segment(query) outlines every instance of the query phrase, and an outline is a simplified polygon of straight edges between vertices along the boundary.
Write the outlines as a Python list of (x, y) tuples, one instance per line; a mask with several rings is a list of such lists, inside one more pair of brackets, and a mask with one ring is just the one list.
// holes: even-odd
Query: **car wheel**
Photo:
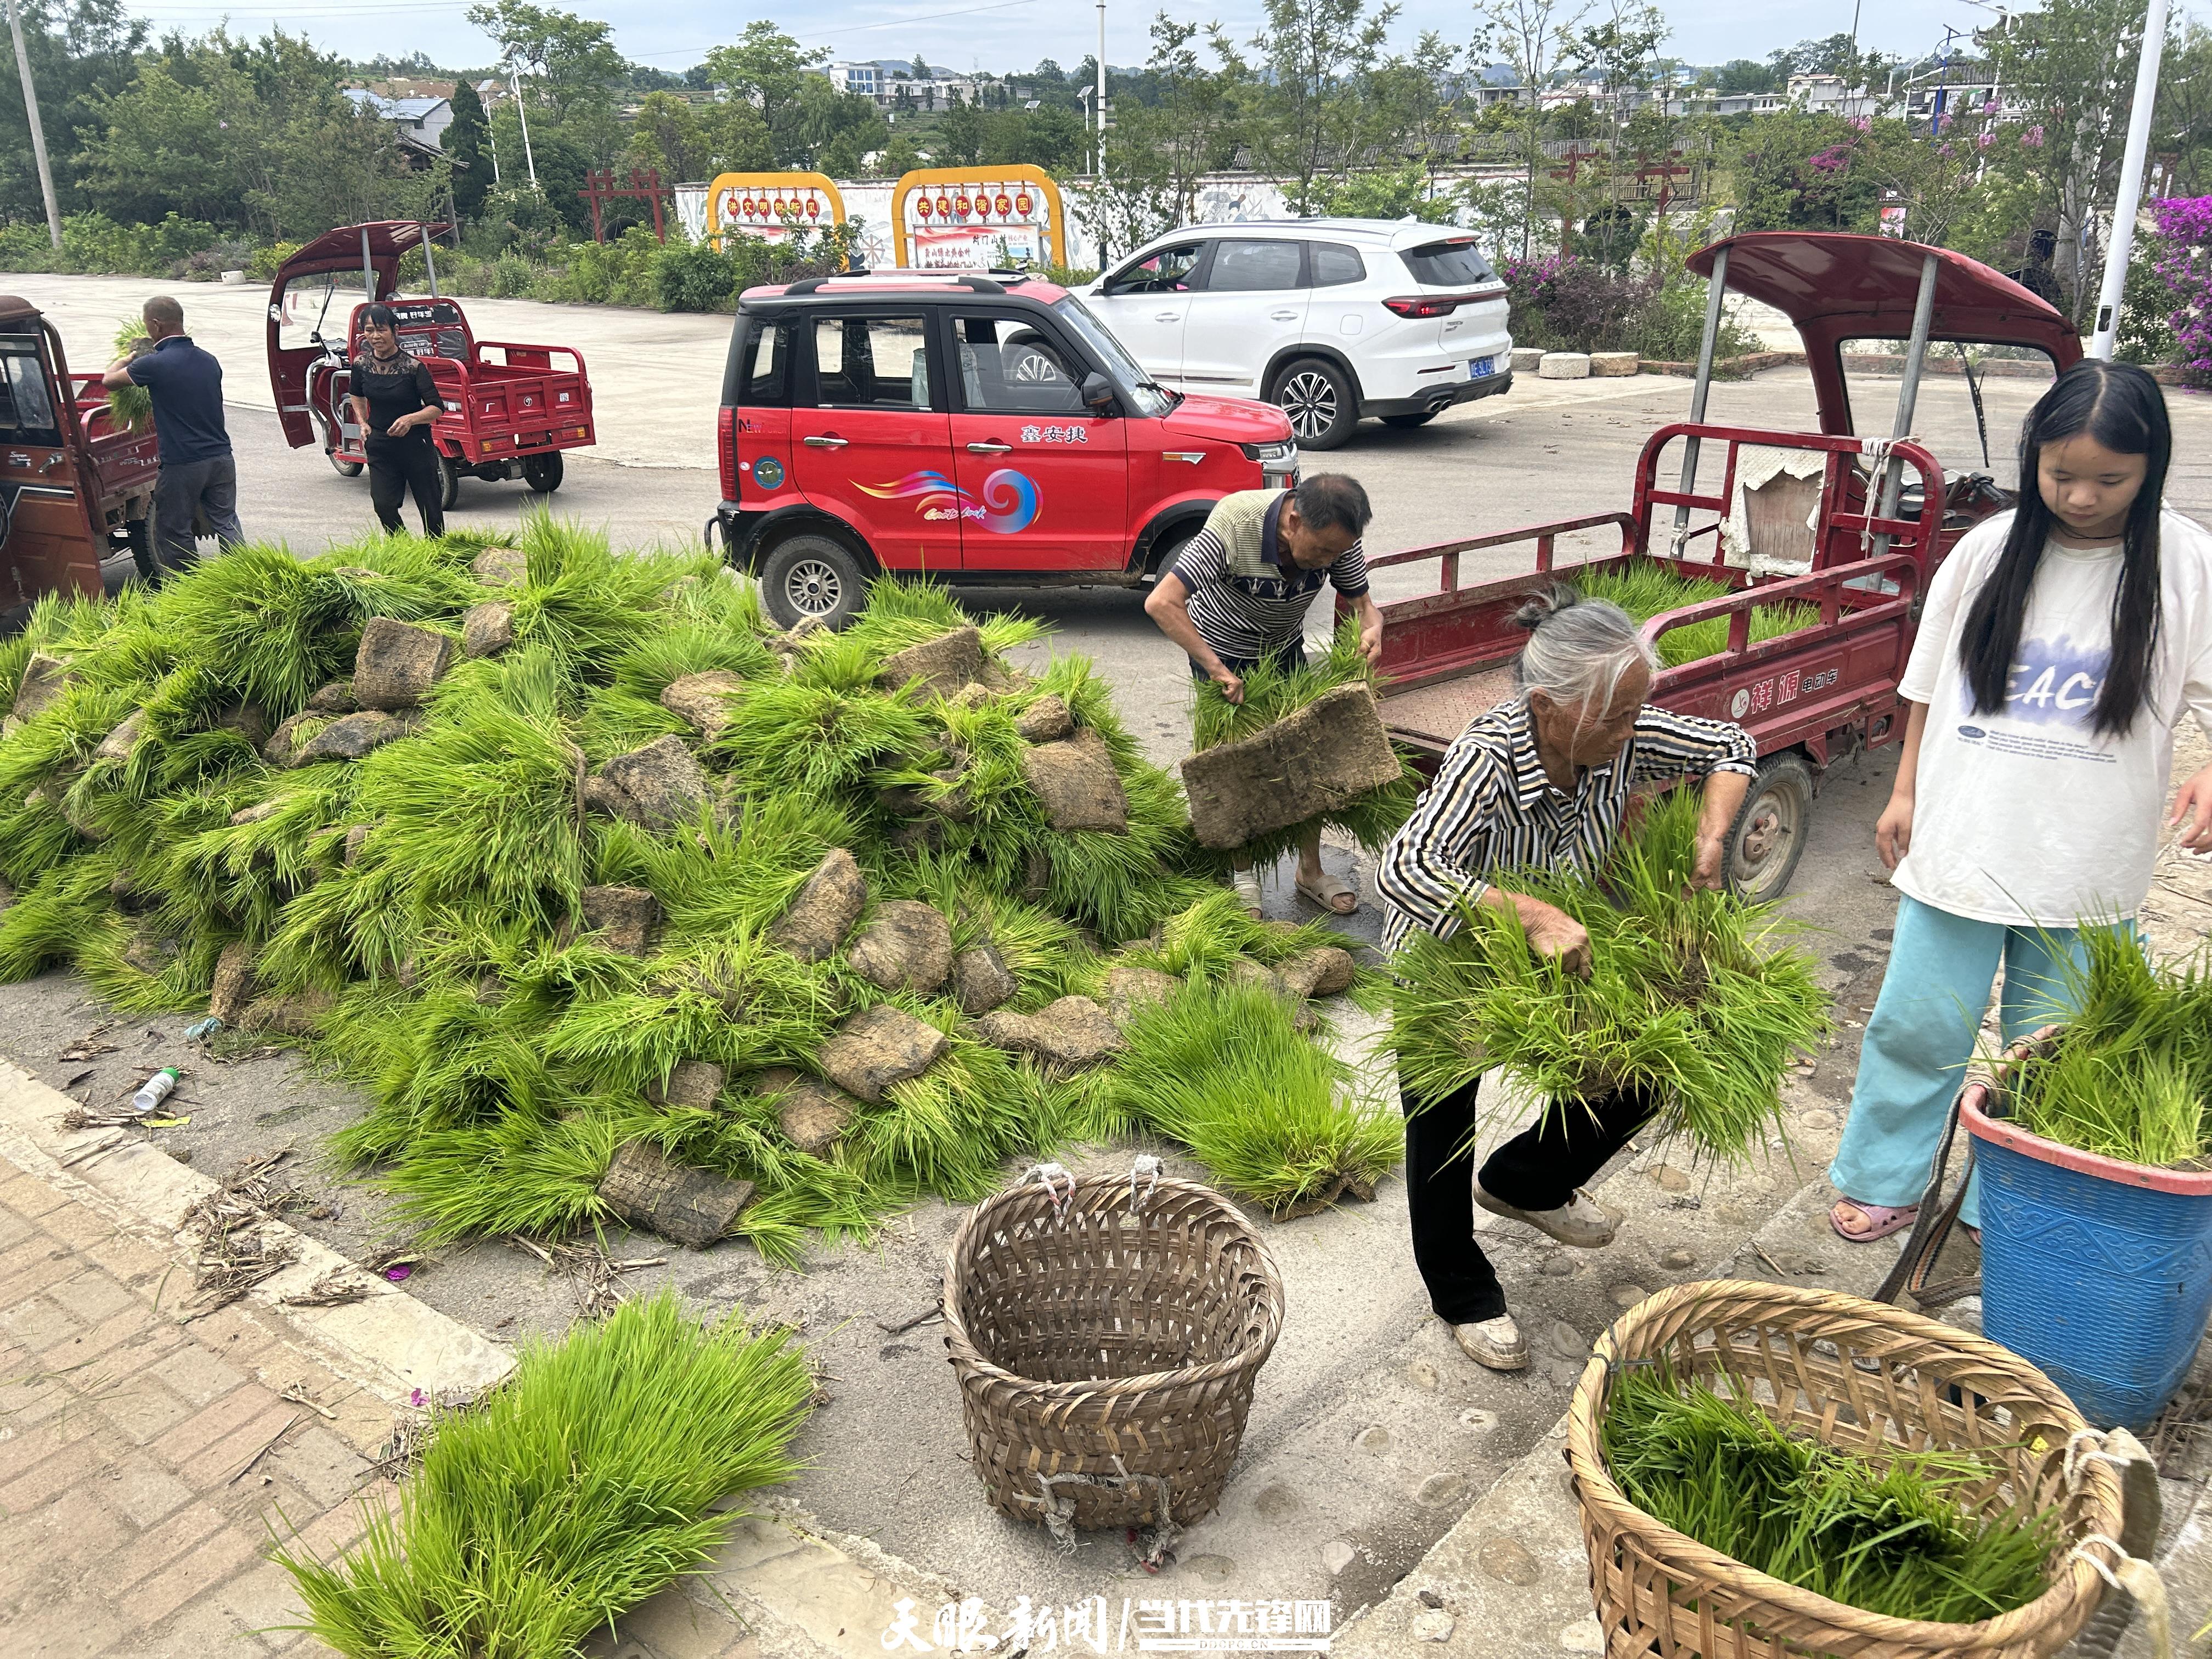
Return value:
[(345, 459), (334, 450), (326, 451), (326, 456), (333, 468), (340, 476), (349, 478), (358, 477), (364, 469), (362, 462)]
[(1805, 759), (1793, 751), (1771, 757), (1761, 764), (1729, 833), (1725, 848), (1725, 877), (1731, 890), (1746, 900), (1762, 903), (1779, 897), (1785, 890), (1803, 853), (1808, 834), (1814, 796), (1814, 775)]
[(788, 629), (810, 617), (836, 630), (848, 624), (865, 601), (868, 576), (860, 559), (844, 544), (826, 535), (801, 533), (778, 543), (763, 561), (759, 578), (765, 607), (780, 626)]
[(441, 511), (453, 510), (458, 500), (460, 475), (459, 468), (452, 458), (441, 452), (437, 455), (437, 473)]
[(1346, 372), (1327, 360), (1316, 357), (1295, 360), (1279, 375), (1269, 398), (1288, 416), (1299, 447), (1310, 450), (1327, 450), (1339, 447), (1348, 438), (1358, 420), (1358, 397)]
[(529, 488), (534, 492), (542, 494), (552, 492), (560, 487), (564, 475), (564, 459), (558, 451), (526, 458), (522, 464), (522, 475)]
[(1424, 426), (1434, 419), (1439, 411), (1432, 410), (1416, 413), (1381, 416), (1382, 423), (1388, 427), (1399, 429), (1411, 429)]
[(1148, 563), (1146, 575), (1149, 580), (1153, 581), (1174, 568), (1176, 561), (1197, 532), (1171, 532), (1155, 546)]

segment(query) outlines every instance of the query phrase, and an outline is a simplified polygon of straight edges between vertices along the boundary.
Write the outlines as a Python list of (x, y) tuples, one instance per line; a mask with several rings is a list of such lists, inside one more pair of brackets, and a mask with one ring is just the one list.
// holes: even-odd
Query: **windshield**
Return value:
[[(1936, 340), (1928, 346), (1911, 422), (1913, 432), (1950, 471), (1987, 471), (2006, 489), (2017, 488), (2017, 441), (2027, 413), (2051, 386), (2057, 370), (2052, 360), (2039, 349)], [(1839, 342), (1838, 358), (1854, 434), (1887, 437), (1893, 428), (1909, 342), (1895, 337), (1852, 337)]]
[(1130, 400), (1137, 416), (1150, 418), (1162, 416), (1175, 406), (1176, 397), (1154, 384), (1116, 338), (1083, 305), (1077, 296), (1069, 293), (1053, 303), (1053, 308), (1101, 361)]

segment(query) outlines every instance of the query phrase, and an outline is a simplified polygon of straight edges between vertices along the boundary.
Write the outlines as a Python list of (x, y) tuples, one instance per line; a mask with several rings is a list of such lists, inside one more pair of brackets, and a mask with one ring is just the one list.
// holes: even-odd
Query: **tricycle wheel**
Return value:
[(1748, 902), (1762, 902), (1778, 898), (1784, 893), (1805, 849), (1814, 795), (1814, 775), (1804, 758), (1794, 751), (1772, 756), (1762, 763), (1729, 833), (1726, 848), (1725, 875), (1731, 890)]
[(349, 478), (358, 477), (363, 470), (363, 463), (344, 458), (336, 449), (326, 451), (326, 456), (333, 468), (340, 476)]
[(437, 471), (441, 510), (451, 511), (458, 501), (460, 475), (459, 468), (452, 458), (441, 452), (437, 455)]
[(126, 536), (137, 572), (142, 582), (148, 586), (158, 586), (163, 575), (157, 559), (155, 530), (155, 506), (149, 499), (143, 517), (126, 522)]
[(562, 482), (564, 471), (563, 458), (558, 451), (526, 458), (522, 464), (522, 475), (529, 488), (536, 493), (550, 493), (558, 489)]
[(760, 579), (764, 602), (772, 617), (786, 629), (811, 617), (836, 630), (848, 624), (865, 601), (867, 575), (859, 559), (840, 542), (821, 534), (797, 534), (775, 545), (762, 563)]

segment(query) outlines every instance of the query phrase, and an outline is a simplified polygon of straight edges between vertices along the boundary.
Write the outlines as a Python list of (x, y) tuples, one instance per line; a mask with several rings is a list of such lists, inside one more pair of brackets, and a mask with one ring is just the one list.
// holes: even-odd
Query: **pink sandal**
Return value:
[[(1893, 1206), (1869, 1204), (1845, 1197), (1830, 1208), (1831, 1228), (1847, 1243), (1870, 1243), (1911, 1226), (1917, 1218), (1919, 1206)], [(1869, 1224), (1865, 1231), (1847, 1231), (1837, 1212), (1846, 1206), (1858, 1212)]]

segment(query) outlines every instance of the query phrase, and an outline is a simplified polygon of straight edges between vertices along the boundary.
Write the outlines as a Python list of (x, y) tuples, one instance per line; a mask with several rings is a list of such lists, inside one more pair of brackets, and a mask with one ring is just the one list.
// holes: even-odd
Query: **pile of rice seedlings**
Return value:
[[(804, 961), (773, 937), (799, 890), (833, 849), (853, 854), (871, 902), (921, 899), (950, 920), (955, 951), (990, 945), (1014, 979), (1008, 1011), (1028, 1014), (1067, 994), (1101, 995), (1113, 952), (1200, 981), (1267, 964), (1333, 935), (1249, 925), (1205, 872), (1175, 781), (1142, 760), (1086, 661), (1061, 657), (1031, 680), (1001, 660), (1039, 630), (1023, 619), (984, 619), (985, 681), (951, 696), (881, 682), (887, 657), (970, 622), (940, 589), (883, 584), (848, 631), (781, 636), (712, 556), (616, 552), (604, 537), (537, 516), (513, 543), (524, 568), (507, 586), (486, 586), (474, 573), (483, 538), (373, 538), (302, 561), (281, 546), (246, 545), (109, 602), (48, 599), (0, 652), (0, 708), (12, 702), (34, 653), (52, 699), (0, 732), (0, 875), (17, 894), (0, 918), (0, 980), (73, 967), (107, 1000), (131, 1012), (204, 1012), (223, 962), (250, 961), (252, 995), (219, 1044), (296, 1042), (323, 1070), (361, 1085), (370, 1108), (334, 1139), (335, 1155), (392, 1192), (428, 1243), (509, 1232), (556, 1236), (613, 1218), (596, 1189), (618, 1148), (642, 1138), (680, 1162), (757, 1185), (735, 1231), (787, 1260), (812, 1236), (850, 1237), (926, 1194), (969, 1202), (1090, 1123), (1101, 1085), (985, 1042), (947, 984), (929, 994), (879, 989), (838, 953)], [(284, 719), (311, 733), (336, 716), (366, 623), (382, 617), (457, 635), (473, 606), (507, 604), (514, 641), (493, 655), (457, 660), (392, 738), (360, 759), (278, 768), (258, 745)], [(841, 1024), (884, 1002), (945, 1033), (945, 1056), (856, 1109), (836, 1146), (805, 1152), (782, 1127), (777, 1067), (809, 1074)], [(1055, 832), (1025, 770), (1022, 718), (1057, 697), (1127, 795), (1127, 831)], [(592, 807), (594, 768), (672, 736), (701, 768), (707, 797), (673, 821), (641, 822)], [(585, 924), (586, 892), (645, 889), (659, 919), (642, 951), (618, 950)], [(720, 718), (710, 737), (660, 701), (676, 681), (715, 674)], [(654, 1095), (684, 1062), (722, 1068), (712, 1103), (661, 1103)], [(1290, 1077), (1312, 1073), (1314, 1042), (1302, 1032), (1267, 1060)]]
[(1575, 1103), (1640, 1088), (1658, 1100), (1657, 1133), (1686, 1135), (1698, 1150), (1723, 1161), (1741, 1161), (1769, 1134), (1786, 1134), (1778, 1095), (1785, 1068), (1827, 1031), (1826, 1002), (1809, 955), (1790, 947), (1773, 906), (1752, 904), (1728, 891), (1688, 890), (1700, 802), (1695, 792), (1679, 788), (1661, 798), (1602, 869), (1486, 872), (1501, 886), (1552, 904), (1579, 921), (1590, 935), (1592, 969), (1587, 979), (1534, 953), (1515, 912), (1463, 904), (1461, 925), (1449, 940), (1418, 931), (1392, 962), (1397, 985), (1394, 1036), (1401, 1084), (1410, 1097), (1437, 1099), (1498, 1066), (1564, 1110)]
[(2154, 964), (2131, 925), (2106, 925), (2082, 929), (2087, 965), (2069, 965), (2067, 997), (2078, 1008), (2049, 1049), (2022, 1062), (2008, 1092), (2013, 1116), (2021, 1127), (2050, 1140), (2104, 1157), (2149, 1167), (2198, 1169), (2212, 1156), (2212, 947), (2202, 948), (2193, 958), (2166, 966)]
[(1403, 1159), (1403, 1123), (1336, 1055), (1300, 1036), (1284, 1000), (1257, 984), (1194, 981), (1175, 996), (1139, 1011), (1124, 1031), (1130, 1052), (1105, 1079), (1099, 1104), (1113, 1133), (1148, 1130), (1187, 1146), (1218, 1180), (1279, 1218), (1320, 1206), (1348, 1190), (1358, 1198), (1371, 1197), (1376, 1181)]
[(2050, 1515), (2013, 1509), (1985, 1516), (1966, 1507), (1973, 1494), (2002, 1474), (2002, 1466), (1973, 1453), (1898, 1453), (1881, 1462), (1790, 1433), (1753, 1405), (1739, 1381), (1729, 1377), (1726, 1395), (1700, 1385), (1680, 1390), (1662, 1367), (1624, 1369), (1615, 1383), (1601, 1436), (1607, 1471), (1632, 1504), (1658, 1521), (1749, 1567), (1842, 1603), (1889, 1617), (1966, 1625), (2025, 1607), (2045, 1592), (2057, 1534)]
[(526, 1346), (513, 1378), (477, 1408), (439, 1413), (419, 1470), (400, 1487), (397, 1511), (366, 1503), (367, 1534), (344, 1557), (325, 1561), (299, 1542), (276, 1551), (310, 1612), (307, 1630), (349, 1659), (442, 1659), (460, 1654), (558, 1659), (629, 1608), (709, 1562), (747, 1511), (720, 1501), (791, 1478), (790, 1442), (806, 1416), (814, 1387), (802, 1353), (782, 1331), (754, 1335), (735, 1319), (702, 1328), (686, 1316), (672, 1291), (621, 1304), (604, 1322), (579, 1322), (559, 1344)]
[[(1611, 569), (1586, 568), (1565, 573), (1584, 598), (1611, 601), (1642, 623), (1665, 613), (1728, 596), (1733, 590), (1717, 581), (1683, 576), (1656, 560), (1638, 558)], [(1727, 649), (1730, 620), (1723, 616), (1672, 629), (1661, 635), (1657, 644), (1662, 664), (1669, 668), (1720, 653)], [(1795, 602), (1777, 605), (1757, 605), (1752, 611), (1748, 640), (1751, 644), (1792, 634), (1819, 623), (1819, 606)]]
[[(1288, 671), (1262, 660), (1243, 675), (1243, 702), (1232, 704), (1212, 680), (1197, 683), (1192, 747), (1197, 752), (1251, 736), (1304, 708), (1328, 692), (1347, 684), (1379, 684), (1374, 671), (1361, 652), (1357, 617), (1341, 618), (1326, 654)], [(1317, 825), (1339, 829), (1370, 851), (1379, 851), (1409, 818), (1424, 782), (1408, 760), (1397, 780), (1320, 817), (1263, 836), (1238, 851), (1264, 868), (1297, 845), (1301, 837)], [(1231, 854), (1215, 854), (1217, 863), (1225, 867)]]

